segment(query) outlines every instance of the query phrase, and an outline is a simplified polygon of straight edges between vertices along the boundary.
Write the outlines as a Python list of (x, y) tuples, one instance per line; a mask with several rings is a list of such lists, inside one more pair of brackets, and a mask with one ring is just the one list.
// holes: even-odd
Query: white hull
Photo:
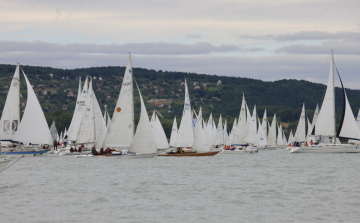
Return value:
[(142, 154), (136, 155), (134, 154), (122, 156), (118, 156), (121, 158), (131, 159), (142, 158), (152, 158), (158, 155), (158, 153), (154, 153), (150, 154)]
[(5, 169), (9, 162), (10, 162), (12, 161), (7, 159), (1, 158), (0, 159), (0, 173)]
[(333, 145), (315, 146), (311, 146), (297, 147), (293, 147), (290, 151), (290, 153), (360, 153), (360, 146), (352, 145), (348, 145)]
[(220, 154), (241, 154), (250, 153), (245, 151), (245, 150), (236, 149), (234, 150), (221, 150)]

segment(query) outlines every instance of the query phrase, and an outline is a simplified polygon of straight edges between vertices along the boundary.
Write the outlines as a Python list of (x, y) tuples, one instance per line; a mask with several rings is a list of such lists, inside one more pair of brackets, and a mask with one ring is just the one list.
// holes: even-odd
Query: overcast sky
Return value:
[(135, 0), (131, 1), (115, 0), (30, 0), (2, 0), (0, 4), (0, 63), (11, 64), (18, 62), (22, 64), (63, 68), (78, 68), (100, 66), (126, 66), (127, 53), (131, 51), (133, 66), (158, 70), (178, 71), (246, 77), (271, 81), (284, 78), (291, 79), (305, 79), (313, 82), (326, 83), (330, 65), (330, 51), (334, 48), (336, 64), (346, 87), (360, 89), (360, 0), (354, 0), (215, 0), (183, 0), (179, 1), (159, 0)]

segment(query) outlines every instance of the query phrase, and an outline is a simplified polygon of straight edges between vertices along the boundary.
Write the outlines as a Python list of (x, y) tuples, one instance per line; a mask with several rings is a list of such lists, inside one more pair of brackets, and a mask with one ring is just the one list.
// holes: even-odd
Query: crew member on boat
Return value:
[(98, 152), (97, 152), (95, 147), (93, 147), (92, 150), (92, 155), (98, 155)]
[(100, 154), (98, 155), (103, 155), (104, 153), (104, 149), (102, 147), (100, 150)]

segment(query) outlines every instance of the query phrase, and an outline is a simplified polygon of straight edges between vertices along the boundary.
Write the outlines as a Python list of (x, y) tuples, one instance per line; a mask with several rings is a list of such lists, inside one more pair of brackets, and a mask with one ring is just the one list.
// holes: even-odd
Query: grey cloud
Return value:
[(99, 54), (97, 53), (106, 54), (115, 54), (128, 52), (145, 55), (186, 55), (207, 54), (215, 52), (232, 52), (241, 50), (242, 49), (235, 45), (227, 45), (215, 46), (208, 43), (202, 42), (191, 44), (165, 43), (128, 43), (120, 45), (118, 44), (107, 45), (85, 44), (69, 44), (63, 45), (54, 43), (36, 42), (24, 42), (4, 41), (0, 41), (0, 47), (3, 52), (22, 52), (26, 51), (31, 52), (65, 52)]
[(360, 43), (339, 41), (327, 41), (319, 45), (314, 45), (296, 44), (288, 46), (282, 47), (276, 50), (276, 53), (299, 54), (329, 54), (330, 50), (334, 49), (336, 54), (355, 55), (360, 55)]
[(295, 33), (291, 34), (275, 35), (251, 36), (253, 35), (238, 35), (239, 38), (244, 39), (269, 40), (286, 41), (312, 40), (346, 40), (351, 41), (360, 42), (360, 32), (342, 32), (332, 33), (320, 31), (302, 31), (300, 32)]

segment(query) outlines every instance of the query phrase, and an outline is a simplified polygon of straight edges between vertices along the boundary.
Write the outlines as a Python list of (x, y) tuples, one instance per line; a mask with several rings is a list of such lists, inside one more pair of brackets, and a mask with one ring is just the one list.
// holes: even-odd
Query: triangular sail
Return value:
[(207, 138), (203, 129), (202, 120), (202, 110), (200, 106), (199, 116), (198, 114), (197, 119), (197, 123), (195, 127), (195, 136), (193, 148), (195, 150), (198, 152), (206, 152), (210, 151), (210, 146), (208, 143), (208, 142)]
[(244, 94), (243, 95), (242, 103), (239, 115), (238, 124), (237, 124), (233, 139), (232, 140), (231, 144), (243, 144), (245, 143), (243, 139), (244, 137), (246, 126), (247, 121), (246, 118), (246, 113), (245, 108), (246, 110), (246, 104)]
[(20, 124), (18, 130), (15, 135), (13, 140), (19, 142), (37, 144), (52, 144), (52, 139), (49, 128), (42, 109), (34, 91), (27, 77), (23, 71), (22, 71), (26, 82), (28, 95), (27, 96), (27, 101), (24, 113)]
[(258, 120), (258, 127), (259, 125), (257, 136), (257, 146), (264, 147), (268, 144), (267, 141), (265, 133), (259, 119)]
[(311, 140), (314, 144), (315, 143), (316, 139), (315, 137), (311, 135), (312, 128), (312, 124), (310, 122), (309, 118), (307, 118), (308, 129), (306, 139), (306, 140), (309, 145)]
[(215, 138), (214, 143), (214, 145), (223, 145), (224, 143), (224, 132), (222, 122), (222, 117), (221, 114), (219, 120), (218, 124)]
[(76, 141), (81, 122), (82, 117), (84, 109), (85, 101), (87, 96), (88, 90), (88, 78), (85, 79), (85, 81), (83, 89), (81, 89), (81, 77), (79, 77), (79, 85), (77, 99), (73, 116), (67, 133), (67, 139), (72, 141)]
[(302, 142), (306, 140), (306, 133), (305, 124), (306, 120), (305, 113), (305, 106), (304, 103), (302, 109), (298, 124), (294, 137), (296, 141), (300, 141)]
[(17, 64), (10, 86), (6, 99), (0, 122), (0, 140), (13, 140), (14, 136), (16, 133), (18, 129), (18, 127), (20, 123), (20, 106), (19, 108), (20, 100), (20, 66), (21, 65)]
[(177, 147), (192, 147), (194, 142), (194, 131), (193, 124), (192, 113), (189, 95), (186, 78), (185, 80), (185, 97), (183, 113), (181, 121), (176, 140), (175, 145)]
[(122, 85), (118, 99), (114, 111), (110, 126), (106, 136), (105, 143), (105, 147), (128, 147), (133, 140), (134, 134), (134, 110), (133, 87), (133, 71), (131, 61), (131, 55), (129, 55), (128, 62), (126, 68)]
[[(256, 104), (254, 107), (253, 113), (250, 119), (248, 119), (247, 124), (247, 132), (245, 137), (244, 140), (245, 141), (250, 144), (256, 144), (257, 142), (257, 121)], [(246, 112), (248, 112), (250, 116), (250, 114), (249, 110)]]
[(93, 95), (92, 80), (89, 76), (90, 80), (89, 87), (86, 97), (84, 107), (84, 111), (82, 115), (80, 126), (76, 140), (76, 143), (80, 144), (85, 143), (94, 143), (96, 139), (95, 128), (94, 110), (93, 101)]
[(54, 119), (50, 128), (51, 138), (52, 136), (52, 141), (56, 140), (57, 136), (57, 130), (55, 124), (55, 122)]
[(262, 126), (261, 124), (264, 133), (267, 138), (268, 131), (266, 130), (268, 130), (267, 127), (268, 126), (267, 123), (267, 114), (266, 109), (265, 109), (262, 122)]
[(283, 133), (282, 129), (282, 125), (280, 124), (278, 128), (278, 133), (277, 142), (276, 140), (277, 145), (281, 145), (280, 146), (284, 145), (283, 136), (282, 131)]
[(163, 128), (161, 123), (158, 117), (154, 111), (155, 116), (155, 120), (153, 130), (154, 137), (157, 148), (158, 149), (165, 149), (169, 148), (169, 146), (166, 135)]
[(234, 137), (234, 136), (236, 129), (237, 123), (237, 119), (235, 118), (232, 128), (231, 133), (230, 131), (230, 135), (228, 139), (226, 144), (229, 145), (233, 144), (231, 143)]
[(283, 145), (287, 145), (288, 143), (286, 139), (286, 137), (284, 131), (282, 132), (283, 136)]
[(139, 122), (137, 126), (136, 132), (133, 139), (129, 149), (129, 151), (138, 155), (144, 154), (148, 154), (157, 153), (157, 149), (153, 134), (146, 109), (141, 93), (138, 87), (137, 88), (139, 92), (139, 93), (141, 105), (141, 109)]
[(291, 129), (289, 136), (288, 143), (292, 143), (296, 140), (294, 140), (293, 132)]
[(335, 102), (334, 81), (334, 68), (333, 55), (331, 60), (329, 77), (326, 91), (322, 106), (318, 116), (315, 125), (313, 122), (313, 128), (312, 135), (331, 136), (335, 136), (336, 132), (335, 131)]
[(270, 128), (269, 126), (269, 131), (267, 139), (269, 147), (270, 146), (276, 146), (276, 139), (277, 141), (276, 132), (276, 125), (277, 127), (276, 120), (276, 113), (275, 113), (273, 118), (272, 121)]
[(174, 119), (171, 133), (170, 140), (170, 146), (173, 147), (175, 146), (175, 142), (178, 130), (177, 125), (176, 117), (174, 117)]

